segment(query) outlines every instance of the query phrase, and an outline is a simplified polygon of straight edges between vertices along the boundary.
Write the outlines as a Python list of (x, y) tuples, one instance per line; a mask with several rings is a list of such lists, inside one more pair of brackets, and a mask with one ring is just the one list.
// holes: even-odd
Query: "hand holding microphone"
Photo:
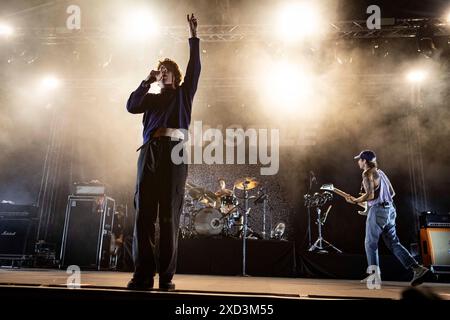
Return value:
[(160, 71), (152, 70), (149, 74), (145, 80), (145, 82), (150, 83), (148, 84), (155, 82), (159, 82), (162, 78), (162, 73)]

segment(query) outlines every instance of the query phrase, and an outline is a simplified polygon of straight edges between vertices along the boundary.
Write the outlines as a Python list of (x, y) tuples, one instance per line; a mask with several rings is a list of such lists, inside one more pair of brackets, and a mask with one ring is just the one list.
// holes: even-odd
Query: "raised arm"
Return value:
[(190, 53), (189, 60), (186, 71), (183, 85), (192, 100), (196, 92), (200, 75), (201, 68), (199, 46), (199, 38), (197, 38), (197, 20), (192, 13), (192, 16), (187, 15), (187, 20), (189, 24), (189, 28), (191, 37), (189, 39)]

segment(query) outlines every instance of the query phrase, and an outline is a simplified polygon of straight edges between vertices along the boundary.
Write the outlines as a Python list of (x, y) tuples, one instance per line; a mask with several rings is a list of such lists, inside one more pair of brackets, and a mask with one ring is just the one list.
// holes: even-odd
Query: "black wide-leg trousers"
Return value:
[[(187, 164), (174, 164), (171, 158), (172, 148), (181, 142), (173, 141), (168, 137), (153, 138), (141, 147), (138, 163), (136, 189), (134, 203), (136, 215), (133, 239), (133, 257), (135, 266), (134, 277), (137, 281), (147, 281), (154, 277), (158, 269), (160, 280), (167, 281), (171, 280), (176, 272), (179, 223), (183, 205), (185, 185), (187, 174)], [(158, 214), (160, 231), (159, 248), (159, 262), (156, 258), (155, 245), (155, 227)], [(179, 154), (183, 157), (182, 150)]]

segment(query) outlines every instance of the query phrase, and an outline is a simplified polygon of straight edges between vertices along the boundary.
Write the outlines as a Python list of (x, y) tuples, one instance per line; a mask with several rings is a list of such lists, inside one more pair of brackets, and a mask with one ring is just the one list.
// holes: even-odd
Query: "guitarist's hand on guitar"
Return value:
[(348, 203), (355, 204), (365, 209), (363, 210), (365, 211), (358, 211), (359, 214), (362, 215), (366, 216), (368, 208), (367, 207), (367, 202), (363, 201), (356, 202), (358, 199), (354, 197), (349, 194), (344, 192), (341, 190), (334, 187), (333, 184), (325, 184), (319, 189), (328, 191), (332, 191), (341, 196), (345, 199)]
[(350, 195), (346, 197), (345, 196), (345, 200), (349, 203), (354, 204), (356, 203), (356, 198)]

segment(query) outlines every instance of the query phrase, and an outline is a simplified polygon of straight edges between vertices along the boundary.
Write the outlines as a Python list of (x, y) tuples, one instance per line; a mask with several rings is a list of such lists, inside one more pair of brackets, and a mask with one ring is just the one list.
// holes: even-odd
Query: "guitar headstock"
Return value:
[(320, 188), (320, 190), (333, 191), (334, 191), (334, 185), (332, 184), (323, 184)]

